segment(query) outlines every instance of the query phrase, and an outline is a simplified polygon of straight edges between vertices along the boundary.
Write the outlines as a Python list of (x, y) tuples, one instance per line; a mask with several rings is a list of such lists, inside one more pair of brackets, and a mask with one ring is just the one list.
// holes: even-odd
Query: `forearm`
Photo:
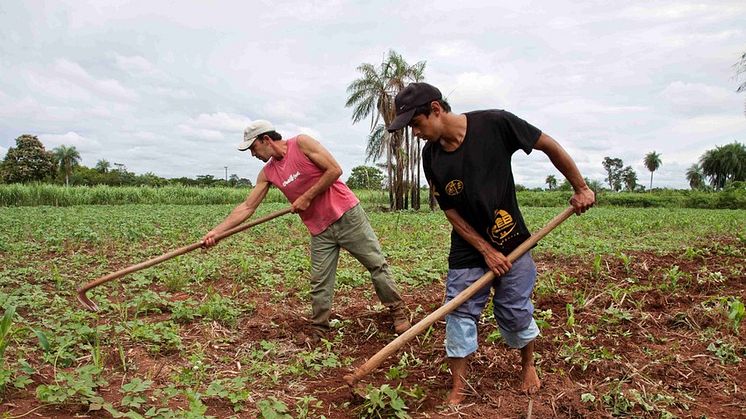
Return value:
[(489, 251), (494, 249), (482, 236), (478, 234), (474, 228), (464, 220), (455, 209), (445, 210), (445, 215), (456, 233), (458, 234), (478, 251), (485, 256)]
[(317, 196), (325, 191), (340, 177), (342, 173), (341, 169), (337, 168), (328, 168), (322, 175), (317, 181), (317, 182), (304, 192), (302, 196), (306, 198), (310, 202)]
[(226, 219), (214, 228), (213, 227), (213, 231), (219, 234), (224, 232), (232, 228), (237, 226), (250, 217), (255, 212), (255, 208), (251, 208), (244, 202), (234, 208), (230, 214), (226, 218)]

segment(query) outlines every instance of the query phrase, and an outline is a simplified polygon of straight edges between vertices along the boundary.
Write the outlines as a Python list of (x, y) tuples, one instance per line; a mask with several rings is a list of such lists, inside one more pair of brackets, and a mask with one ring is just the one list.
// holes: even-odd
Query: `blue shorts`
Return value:
[[(513, 263), (509, 272), (493, 281), (492, 286), (483, 288), (446, 317), (446, 350), (449, 357), (462, 358), (477, 350), (477, 330), (476, 325), (489, 299), (491, 288), (494, 288), (493, 303), (493, 311), (503, 340), (512, 348), (522, 348), (539, 335), (539, 330), (533, 318), (534, 307), (530, 299), (536, 279), (536, 267), (529, 253), (526, 253)], [(446, 280), (446, 302), (451, 300), (486, 273), (484, 268), (450, 269)]]

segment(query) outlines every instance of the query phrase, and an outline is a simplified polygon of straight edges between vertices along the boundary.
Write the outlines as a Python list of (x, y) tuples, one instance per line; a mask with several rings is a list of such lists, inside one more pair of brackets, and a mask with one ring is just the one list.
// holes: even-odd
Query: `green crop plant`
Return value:
[(242, 411), (244, 407), (243, 405), (250, 397), (250, 393), (249, 389), (251, 380), (249, 377), (239, 376), (238, 377), (213, 380), (208, 386), (205, 392), (205, 396), (219, 398), (230, 402), (234, 412)]
[(144, 380), (136, 377), (126, 384), (122, 384), (120, 392), (124, 395), (120, 403), (123, 406), (136, 409), (140, 408), (146, 401), (144, 393), (150, 388), (153, 383), (151, 380)]
[(253, 310), (251, 306), (241, 307), (232, 299), (228, 297), (224, 297), (210, 289), (208, 292), (208, 299), (197, 308), (197, 313), (204, 318), (221, 323), (227, 326), (234, 326), (242, 310), (249, 311)]
[(726, 298), (727, 304), (728, 318), (731, 322), (732, 328), (733, 326), (734, 333), (739, 334), (740, 329), (740, 325), (746, 315), (746, 309), (743, 302), (737, 297), (730, 297)]
[(737, 352), (733, 344), (728, 343), (721, 340), (716, 340), (708, 345), (707, 350), (713, 353), (716, 358), (724, 365), (729, 364), (736, 364), (740, 363), (741, 359), (737, 354)]
[(330, 350), (323, 351), (316, 347), (313, 351), (303, 351), (296, 354), (296, 360), (294, 364), (290, 365), (288, 371), (293, 374), (314, 376), (323, 369), (331, 368), (335, 368), (343, 366), (343, 362), (339, 358), (337, 354)]
[(566, 313), (567, 317), (566, 324), (569, 327), (573, 327), (575, 324), (574, 306), (570, 303), (566, 303)]
[(44, 352), (48, 354), (50, 347), (46, 336), (42, 331), (32, 328), (22, 327), (18, 327), (14, 325), (16, 313), (16, 305), (9, 305), (0, 321), (0, 396), (8, 384), (12, 383), (15, 388), (24, 388), (32, 382), (29, 377), (35, 370), (23, 359), (18, 359), (16, 368), (8, 368), (5, 356), (5, 352), (16, 334), (29, 330), (36, 335), (40, 345)]
[(600, 254), (596, 254), (593, 259), (592, 266), (592, 272), (591, 270), (592, 277), (597, 278), (601, 275), (603, 268), (602, 264), (603, 260), (601, 255)]
[(687, 272), (681, 271), (678, 265), (674, 265), (664, 273), (663, 282), (660, 286), (661, 291), (667, 291), (671, 293), (675, 293), (678, 289), (681, 281), (687, 277)]
[(629, 274), (633, 273), (632, 266), (633, 257), (624, 253), (620, 253), (619, 252), (618, 257), (622, 263), (625, 273)]
[(534, 313), (534, 316), (536, 323), (540, 330), (545, 330), (551, 328), (551, 321), (553, 314), (551, 309), (542, 310), (537, 308)]
[(360, 418), (382, 419), (385, 418), (397, 418), (401, 419), (410, 417), (407, 412), (408, 408), (400, 392), (402, 387), (391, 388), (388, 384), (384, 384), (379, 387), (374, 387), (369, 384), (365, 390), (364, 401), (358, 408), (358, 413)]
[(601, 318), (601, 320), (609, 324), (616, 325), (624, 322), (628, 322), (632, 321), (633, 317), (629, 311), (615, 307), (616, 306), (611, 306), (604, 310), (604, 314)]
[(174, 380), (181, 385), (191, 388), (196, 389), (201, 387), (207, 375), (209, 366), (205, 361), (206, 356), (203, 348), (198, 343), (188, 355), (188, 363), (181, 368), (180, 372), (173, 377)]
[(128, 332), (131, 339), (135, 342), (144, 343), (147, 347), (148, 351), (152, 353), (168, 353), (176, 351), (181, 348), (181, 339), (178, 325), (170, 321), (166, 322), (146, 323), (140, 320), (128, 322)]
[(534, 291), (537, 296), (543, 296), (554, 295), (558, 293), (558, 286), (555, 274), (553, 273), (546, 273), (548, 274), (543, 274), (538, 277), (536, 286)]
[(306, 419), (310, 417), (311, 409), (322, 409), (323, 402), (319, 400), (312, 396), (306, 395), (299, 398), (295, 406), (296, 415), (295, 418), (298, 419)]
[(622, 416), (630, 414), (636, 403), (632, 400), (623, 392), (622, 387), (623, 381), (616, 380), (610, 384), (610, 388), (601, 398), (604, 405), (614, 416)]
[(408, 369), (411, 368), (416, 367), (422, 364), (422, 360), (421, 360), (409, 352), (404, 352), (400, 358), (398, 364), (390, 368), (386, 375), (389, 380), (401, 379), (406, 378), (409, 374)]
[(257, 402), (257, 406), (260, 411), (260, 418), (265, 419), (293, 419), (289, 407), (282, 401), (272, 396), (268, 398)]
[(38, 386), (36, 390), (36, 395), (38, 400), (44, 403), (55, 404), (80, 404), (86, 406), (91, 410), (97, 410), (102, 408), (105, 400), (98, 394), (97, 389), (100, 387), (108, 384), (104, 379), (100, 377), (101, 370), (97, 367), (93, 365), (85, 365), (72, 372), (58, 372), (54, 378), (54, 384), (43, 384)]

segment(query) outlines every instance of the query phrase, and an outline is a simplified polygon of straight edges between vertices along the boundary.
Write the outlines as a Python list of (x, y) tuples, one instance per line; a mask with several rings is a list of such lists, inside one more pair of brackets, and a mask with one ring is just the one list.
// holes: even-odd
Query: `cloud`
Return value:
[(56, 74), (71, 82), (96, 94), (101, 94), (115, 100), (130, 101), (137, 99), (138, 95), (134, 91), (123, 86), (119, 81), (112, 79), (97, 79), (90, 74), (77, 63), (64, 59), (60, 59), (55, 62), (53, 68)]
[(113, 55), (117, 66), (128, 73), (135, 75), (143, 75), (164, 74), (157, 69), (154, 65), (142, 56), (125, 56), (115, 53)]
[(46, 149), (50, 150), (60, 145), (73, 146), (80, 152), (85, 151), (95, 151), (100, 147), (100, 143), (96, 140), (82, 136), (75, 132), (71, 131), (64, 134), (39, 134), (38, 137), (42, 142)]
[(702, 83), (690, 83), (678, 80), (669, 84), (660, 95), (669, 105), (672, 110), (677, 113), (688, 116), (700, 115), (710, 113), (726, 111), (735, 107), (733, 106), (740, 102), (740, 98), (733, 91), (717, 86), (713, 86)]
[(510, 88), (501, 77), (495, 74), (480, 73), (474, 72), (466, 72), (458, 75), (450, 90), (441, 92), (449, 101), (456, 102), (461, 106), (468, 108), (477, 107), (486, 103), (501, 103), (505, 105)]
[(251, 119), (242, 115), (235, 114), (224, 112), (216, 112), (218, 113), (206, 114), (199, 114), (196, 118), (192, 118), (186, 123), (189, 125), (196, 128), (208, 129), (226, 132), (242, 132), (247, 125), (251, 123)]

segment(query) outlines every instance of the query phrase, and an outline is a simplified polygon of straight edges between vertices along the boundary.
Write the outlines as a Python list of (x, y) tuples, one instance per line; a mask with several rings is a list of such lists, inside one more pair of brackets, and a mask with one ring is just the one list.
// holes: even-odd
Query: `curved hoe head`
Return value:
[(98, 306), (91, 300), (86, 296), (86, 290), (79, 289), (77, 294), (77, 298), (80, 303), (88, 310), (92, 312), (94, 312), (98, 311)]

